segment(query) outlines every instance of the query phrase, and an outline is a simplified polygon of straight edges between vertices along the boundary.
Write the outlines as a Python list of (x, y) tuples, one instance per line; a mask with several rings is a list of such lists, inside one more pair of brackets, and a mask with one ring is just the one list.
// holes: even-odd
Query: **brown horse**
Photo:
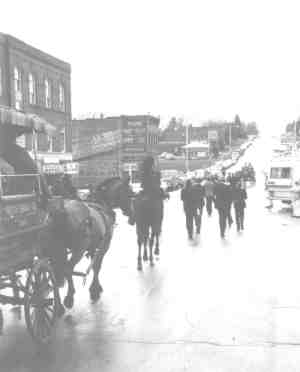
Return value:
[[(65, 278), (68, 283), (68, 291), (64, 301), (65, 307), (69, 308), (73, 307), (75, 290), (73, 280), (73, 276), (74, 268), (86, 252), (91, 258), (91, 263), (87, 271), (93, 270), (93, 279), (89, 289), (91, 300), (96, 301), (99, 299), (102, 288), (98, 277), (104, 257), (109, 248), (113, 232), (113, 228), (115, 223), (115, 214), (113, 209), (120, 208), (124, 214), (130, 217), (131, 213), (131, 207), (130, 190), (126, 184), (120, 178), (116, 177), (108, 180), (98, 186), (98, 192), (95, 198), (88, 202), (84, 202), (77, 200), (64, 200), (64, 206), (63, 211), (59, 210), (53, 211), (50, 218), (51, 222), (49, 225), (50, 239), (46, 253), (52, 260), (54, 270), (60, 286), (64, 283)], [(63, 306), (61, 305), (61, 313), (65, 312)], [(68, 253), (72, 256), (68, 260)]]
[(143, 260), (148, 262), (148, 242), (149, 244), (149, 255), (150, 265), (154, 266), (153, 251), (154, 241), (155, 243), (155, 249), (154, 254), (159, 255), (160, 253), (159, 240), (161, 232), (163, 217), (163, 199), (169, 199), (169, 193), (162, 193), (160, 197), (158, 196), (154, 198), (141, 194), (136, 197), (133, 204), (136, 223), (136, 228), (138, 248), (137, 269), (142, 270), (143, 269), (141, 252), (143, 246)]

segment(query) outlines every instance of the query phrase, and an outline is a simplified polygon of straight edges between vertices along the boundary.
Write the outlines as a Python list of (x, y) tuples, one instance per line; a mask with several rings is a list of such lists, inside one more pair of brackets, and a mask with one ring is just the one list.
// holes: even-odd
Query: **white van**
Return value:
[(266, 177), (266, 189), (268, 193), (268, 198), (271, 200), (280, 200), (286, 203), (293, 204), (295, 200), (299, 199), (300, 181), (300, 158), (283, 158), (281, 159), (277, 159), (272, 161), (267, 172)]

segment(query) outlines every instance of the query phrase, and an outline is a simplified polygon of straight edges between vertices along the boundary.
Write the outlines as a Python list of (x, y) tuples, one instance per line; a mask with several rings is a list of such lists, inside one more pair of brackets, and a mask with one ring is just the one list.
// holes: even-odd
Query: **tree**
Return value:
[(237, 126), (241, 126), (241, 121), (239, 115), (235, 115), (234, 122), (235, 125)]
[(168, 131), (174, 131), (181, 130), (183, 127), (183, 119), (181, 118), (172, 117), (170, 120), (168, 125), (165, 130)]
[(296, 124), (297, 135), (299, 135), (300, 131), (300, 119), (296, 120), (298, 121), (294, 121), (292, 122), (287, 124), (286, 127), (286, 133), (294, 133), (295, 131), (295, 126)]

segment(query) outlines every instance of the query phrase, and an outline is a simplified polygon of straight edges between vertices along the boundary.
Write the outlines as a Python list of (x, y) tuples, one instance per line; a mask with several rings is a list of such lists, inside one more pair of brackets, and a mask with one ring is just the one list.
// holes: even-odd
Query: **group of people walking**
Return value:
[(220, 237), (225, 238), (226, 229), (233, 224), (232, 211), (232, 205), (234, 209), (236, 226), (238, 232), (244, 229), (244, 220), (246, 204), (247, 194), (243, 180), (239, 175), (232, 175), (226, 178), (223, 175), (219, 177), (215, 176), (210, 176), (203, 179), (191, 179), (187, 180), (185, 185), (181, 192), (181, 198), (186, 219), (186, 227), (189, 239), (193, 239), (194, 233), (200, 234), (202, 218), (204, 208), (205, 206), (209, 217), (212, 215), (214, 207), (217, 210), (219, 218)]

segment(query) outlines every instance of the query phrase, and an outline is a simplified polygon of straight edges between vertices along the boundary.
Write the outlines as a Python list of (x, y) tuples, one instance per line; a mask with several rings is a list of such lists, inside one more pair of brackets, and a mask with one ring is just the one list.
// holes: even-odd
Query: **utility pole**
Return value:
[(186, 142), (185, 157), (185, 164), (186, 172), (189, 172), (189, 151), (187, 147), (189, 143), (189, 125), (186, 125), (185, 142)]
[(229, 143), (230, 149), (231, 151), (232, 143), (232, 137), (231, 139), (232, 135), (231, 133), (232, 129), (231, 127), (232, 125), (230, 122), (229, 124)]

